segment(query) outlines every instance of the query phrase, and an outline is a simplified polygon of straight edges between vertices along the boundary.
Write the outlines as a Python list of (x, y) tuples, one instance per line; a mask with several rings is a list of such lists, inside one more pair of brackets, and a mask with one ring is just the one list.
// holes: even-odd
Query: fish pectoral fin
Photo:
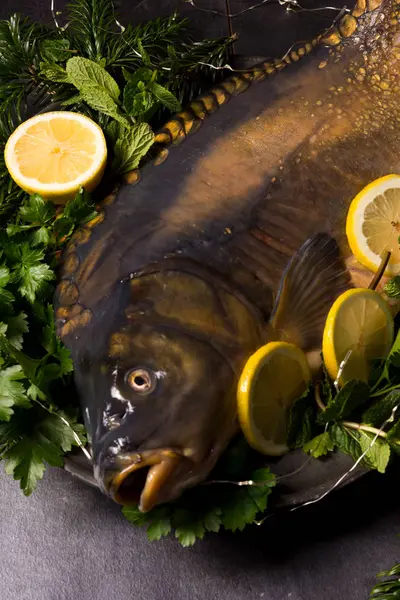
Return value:
[(283, 275), (275, 305), (270, 322), (278, 339), (292, 342), (306, 351), (321, 348), (323, 332), (327, 315), (335, 299), (348, 288), (352, 287), (350, 275), (341, 254), (336, 240), (326, 233), (319, 233), (307, 240), (291, 259)]

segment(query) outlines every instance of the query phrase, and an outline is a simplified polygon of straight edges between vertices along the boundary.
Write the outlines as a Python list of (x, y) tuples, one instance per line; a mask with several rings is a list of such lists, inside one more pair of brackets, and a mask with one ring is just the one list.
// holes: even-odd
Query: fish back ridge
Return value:
[[(156, 154), (155, 163), (159, 164), (168, 157), (168, 147), (179, 144), (199, 129), (208, 116), (215, 112), (233, 97), (245, 92), (252, 84), (260, 82), (276, 74), (309, 54), (318, 46), (334, 47), (339, 46), (347, 41), (358, 33), (360, 23), (364, 21), (363, 28), (364, 35), (373, 28), (374, 20), (365, 23), (365, 17), (370, 13), (374, 13), (386, 5), (393, 3), (397, 5), (397, 0), (356, 0), (355, 5), (351, 11), (347, 12), (333, 25), (307, 42), (301, 42), (293, 44), (283, 57), (259, 62), (250, 68), (242, 71), (238, 71), (193, 100), (181, 111), (172, 116), (155, 135)], [(136, 174), (127, 178), (134, 179)]]

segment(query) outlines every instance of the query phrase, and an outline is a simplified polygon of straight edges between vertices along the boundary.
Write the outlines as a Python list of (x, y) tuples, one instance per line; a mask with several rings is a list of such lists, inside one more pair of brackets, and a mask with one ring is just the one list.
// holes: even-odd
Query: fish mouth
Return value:
[[(149, 512), (154, 506), (170, 499), (165, 496), (167, 490), (171, 490), (176, 475), (182, 471), (182, 465), (191, 462), (181, 454), (173, 450), (148, 451), (140, 454), (125, 454), (117, 457), (122, 469), (112, 476), (107, 487), (107, 493), (114, 501), (125, 506), (138, 505), (141, 512)], [(190, 470), (185, 469), (188, 473)]]

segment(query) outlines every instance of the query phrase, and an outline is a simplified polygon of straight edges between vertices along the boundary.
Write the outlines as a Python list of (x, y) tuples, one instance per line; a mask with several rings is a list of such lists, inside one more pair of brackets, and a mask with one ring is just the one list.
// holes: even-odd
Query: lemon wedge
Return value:
[(303, 394), (311, 378), (311, 374), (305, 354), (295, 345), (284, 342), (271, 342), (262, 347), (249, 358), (242, 372), (238, 385), (237, 400), (239, 423), (248, 442), (252, 447), (261, 453), (268, 455), (281, 455), (289, 450), (286, 444), (288, 412), (293, 402)]
[(367, 381), (368, 379), (371, 360), (385, 358), (388, 354), (393, 343), (394, 331), (394, 323), (388, 304), (375, 290), (357, 288), (346, 291), (336, 299), (328, 314), (323, 335), (323, 356), (326, 368), (332, 379), (336, 380), (341, 363), (349, 351), (352, 351), (345, 365), (339, 382), (343, 384), (352, 379)]
[(90, 119), (82, 114), (65, 111), (59, 111), (38, 115), (22, 123), (8, 139), (5, 149), (5, 162), (11, 176), (18, 185), (28, 193), (37, 193), (60, 204), (64, 203), (78, 192), (81, 186), (90, 192), (99, 184), (105, 168), (107, 157), (106, 140), (100, 127)]
[(346, 232), (350, 248), (359, 262), (373, 272), (377, 270), (381, 262), (382, 256), (385, 251), (391, 251), (391, 256), (385, 271), (385, 275), (392, 276), (400, 272), (400, 245), (398, 239), (400, 235), (400, 176), (392, 174), (378, 179), (366, 186), (353, 200), (349, 209), (346, 222)]

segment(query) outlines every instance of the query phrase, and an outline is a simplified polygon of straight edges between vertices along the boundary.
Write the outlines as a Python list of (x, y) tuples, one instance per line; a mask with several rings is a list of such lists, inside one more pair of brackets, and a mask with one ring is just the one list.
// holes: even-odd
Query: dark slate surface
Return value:
[[(204, 600), (238, 600), (247, 599), (284, 600), (366, 600), (376, 572), (400, 560), (400, 546), (397, 535), (400, 531), (400, 510), (398, 506), (398, 472), (384, 477), (374, 474), (330, 496), (319, 504), (270, 519), (262, 527), (251, 529), (240, 535), (212, 535), (192, 549), (184, 550), (172, 539), (149, 544), (144, 532), (130, 527), (120, 515), (119, 508), (96, 491), (75, 480), (66, 473), (52, 468), (47, 474), (32, 498), (23, 498), (16, 483), (0, 472), (0, 600)], [(235, 47), (237, 52), (263, 56), (282, 54), (291, 43), (310, 36), (328, 20), (305, 12), (295, 16), (287, 14), (279, 5), (261, 7), (234, 19), (234, 28), (241, 36)], [(122, 1), (122, 21), (143, 19), (168, 13), (179, 3), (175, 0)], [(227, 20), (223, 17), (199, 11), (187, 3), (181, 4), (182, 12), (193, 18), (195, 33), (213, 36), (227, 34)], [(44, 22), (51, 21), (50, 0), (1, 0), (0, 19), (17, 10)], [(197, 0), (197, 5), (224, 12), (226, 0)], [(256, 0), (230, 0), (232, 12), (238, 12), (253, 4)], [(323, 6), (322, 2), (309, 0), (305, 7)], [(56, 8), (61, 9), (64, 3), (56, 0)]]

